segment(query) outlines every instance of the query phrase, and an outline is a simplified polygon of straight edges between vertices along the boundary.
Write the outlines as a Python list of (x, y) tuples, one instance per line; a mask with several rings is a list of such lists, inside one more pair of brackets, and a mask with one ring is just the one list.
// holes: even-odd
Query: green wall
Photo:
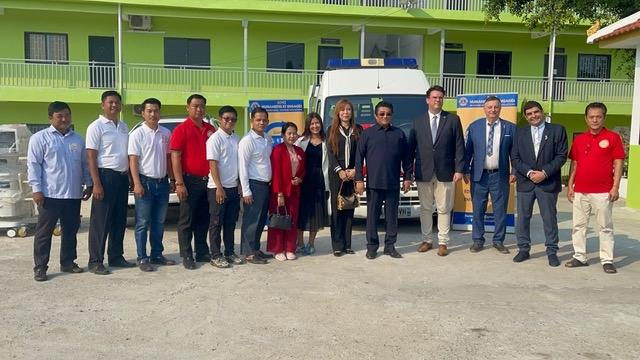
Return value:
[(628, 184), (626, 204), (629, 207), (637, 209), (640, 209), (640, 191), (630, 191), (632, 187), (640, 183), (640, 145), (630, 145), (628, 176)]

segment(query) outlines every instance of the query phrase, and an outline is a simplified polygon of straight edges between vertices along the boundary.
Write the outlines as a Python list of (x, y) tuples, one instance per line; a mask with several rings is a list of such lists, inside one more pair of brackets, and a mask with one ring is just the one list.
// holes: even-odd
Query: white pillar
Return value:
[(118, 22), (117, 20), (118, 43), (118, 69), (117, 84), (118, 82), (117, 88), (122, 97), (123, 96), (122, 91), (123, 93), (123, 72), (122, 65), (123, 67), (122, 44), (122, 12), (121, 5), (122, 4), (118, 3), (117, 12), (117, 16)]
[(548, 69), (548, 76), (547, 74), (548, 82), (547, 94), (548, 98), (548, 105), (546, 113), (550, 118), (553, 110), (553, 100), (554, 78), (555, 57), (556, 33), (554, 29), (550, 36), (549, 54)]
[[(243, 89), (245, 94), (249, 93), (248, 92), (248, 19), (242, 20), (243, 32)], [(245, 132), (249, 130), (248, 107), (248, 102), (244, 108), (244, 128)]]
[(640, 43), (636, 48), (635, 74), (634, 81), (634, 87), (632, 101), (632, 115), (631, 124), (630, 141), (630, 145), (640, 145)]
[(439, 67), (439, 75), (440, 73), (439, 84), (440, 86), (444, 86), (444, 62), (445, 40), (445, 29), (441, 29), (440, 46)]
[(365, 51), (365, 26), (363, 23), (360, 28), (360, 57), (361, 59), (365, 57), (364, 53)]

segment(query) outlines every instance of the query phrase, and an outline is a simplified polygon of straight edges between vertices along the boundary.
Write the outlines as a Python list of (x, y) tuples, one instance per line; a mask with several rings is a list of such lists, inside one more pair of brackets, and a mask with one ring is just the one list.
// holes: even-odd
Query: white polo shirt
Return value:
[(128, 126), (122, 121), (118, 121), (117, 127), (113, 121), (112, 121), (101, 115), (88, 126), (86, 134), (86, 148), (98, 151), (97, 158), (98, 168), (105, 168), (117, 171), (124, 172), (128, 170)]
[(239, 163), (239, 176), (242, 188), (243, 196), (253, 196), (249, 186), (249, 179), (265, 182), (270, 182), (272, 178), (272, 170), (270, 160), (273, 144), (272, 138), (266, 133), (262, 136), (258, 135), (255, 131), (251, 130), (240, 140), (238, 153)]
[[(214, 160), (218, 162), (218, 171), (221, 183), (223, 188), (233, 188), (238, 186), (238, 151), (239, 139), (237, 135), (233, 134), (228, 134), (224, 131), (220, 129), (210, 136), (206, 143), (206, 156), (207, 160)], [(210, 172), (207, 188), (216, 188), (216, 186)]]
[(138, 165), (140, 174), (151, 178), (158, 179), (164, 178), (167, 174), (167, 155), (169, 152), (169, 144), (171, 133), (167, 128), (160, 126), (155, 130), (151, 128), (145, 123), (132, 132), (129, 137), (128, 154), (138, 156)]

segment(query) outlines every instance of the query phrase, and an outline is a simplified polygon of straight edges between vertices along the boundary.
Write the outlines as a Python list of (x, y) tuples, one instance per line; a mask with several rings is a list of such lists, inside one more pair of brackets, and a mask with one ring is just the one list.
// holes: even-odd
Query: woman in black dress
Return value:
[[(297, 252), (307, 255), (315, 253), (314, 243), (318, 231), (328, 224), (327, 202), (329, 185), (328, 180), (328, 172), (329, 164), (323, 123), (319, 114), (312, 112), (306, 118), (304, 131), (301, 138), (295, 143), (305, 151), (305, 158), (306, 176), (301, 188), (301, 192), (298, 227)], [(309, 231), (309, 240), (307, 245), (304, 245), (303, 231)]]
[(341, 256), (345, 254), (355, 254), (351, 247), (352, 221), (354, 214), (354, 210), (337, 210), (337, 195), (343, 182), (342, 189), (342, 195), (351, 195), (354, 191), (356, 145), (363, 128), (355, 123), (353, 104), (347, 99), (341, 99), (336, 104), (327, 142), (329, 165), (329, 177), (331, 213), (331, 235), (333, 252), (334, 256)]

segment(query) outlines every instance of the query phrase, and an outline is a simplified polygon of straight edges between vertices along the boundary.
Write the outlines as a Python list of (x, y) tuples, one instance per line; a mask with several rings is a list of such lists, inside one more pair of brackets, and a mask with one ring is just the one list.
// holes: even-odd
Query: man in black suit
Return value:
[(454, 200), (455, 183), (462, 178), (464, 163), (464, 138), (460, 118), (456, 115), (442, 110), (445, 91), (442, 86), (432, 86), (427, 92), (428, 112), (422, 117), (415, 120), (408, 139), (410, 164), (415, 164), (405, 178), (405, 188), (411, 185), (412, 174), (415, 176), (421, 208), (420, 220), (423, 241), (418, 250), (420, 252), (425, 252), (432, 248), (433, 206), (434, 200), (438, 214), (438, 255), (443, 256), (448, 254), (447, 246), (449, 239), (451, 216)]
[(557, 201), (558, 194), (561, 190), (561, 176), (560, 171), (567, 158), (568, 145), (566, 131), (564, 127), (558, 124), (546, 123), (542, 106), (537, 101), (528, 101), (523, 108), (523, 113), (529, 124), (517, 129), (511, 155), (512, 166), (516, 169), (517, 187), (517, 216), (516, 233), (519, 252), (514, 258), (513, 262), (520, 262), (529, 259), (530, 243), (530, 223), (534, 202), (537, 198), (543, 224), (546, 241), (545, 242), (549, 265), (553, 267), (559, 266), (560, 262), (556, 254), (558, 249)]

